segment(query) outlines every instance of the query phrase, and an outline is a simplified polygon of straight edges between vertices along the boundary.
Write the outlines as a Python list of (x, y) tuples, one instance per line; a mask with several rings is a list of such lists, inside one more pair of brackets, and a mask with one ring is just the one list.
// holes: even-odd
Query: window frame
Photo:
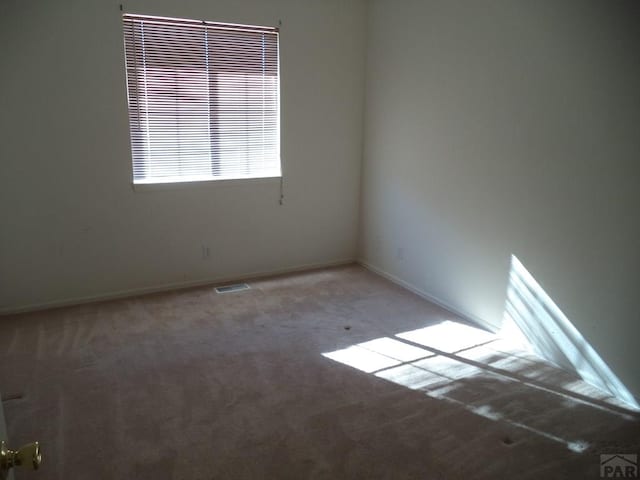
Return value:
[[(282, 182), (281, 131), (280, 66), (280, 27), (273, 27), (216, 22), (168, 17), (123, 13), (122, 17), (125, 48), (125, 66), (127, 101), (127, 108), (129, 120), (131, 180), (134, 191), (147, 191), (159, 189), (174, 189), (192, 185), (213, 184), (237, 185), (249, 182), (253, 184), (277, 180)], [(143, 129), (139, 126), (141, 117), (150, 115), (148, 109), (141, 115), (139, 106), (140, 98), (138, 91), (140, 79), (138, 59), (134, 59), (135, 79), (130, 78), (131, 62), (129, 56), (131, 49), (137, 49), (134, 36), (133, 45), (128, 44), (127, 29), (128, 23), (133, 32), (135, 22), (152, 22), (156, 25), (165, 23), (172, 26), (186, 25), (190, 28), (201, 28), (204, 33), (205, 42), (189, 51), (187, 56), (201, 48), (209, 55), (210, 44), (208, 38), (209, 29), (225, 31), (235, 34), (244, 32), (262, 34), (262, 77), (251, 76), (251, 71), (256, 68), (256, 64), (244, 67), (245, 85), (245, 99), (251, 97), (255, 92), (246, 88), (253, 88), (254, 78), (262, 78), (262, 88), (255, 90), (262, 93), (262, 143), (249, 142), (255, 140), (254, 135), (261, 130), (250, 124), (255, 121), (249, 119), (254, 112), (245, 115), (244, 125), (239, 128), (245, 132), (245, 143), (239, 148), (244, 149), (246, 160), (231, 162), (232, 172), (227, 174), (216, 174), (216, 167), (221, 170), (219, 166), (221, 156), (214, 156), (213, 152), (225, 141), (225, 135), (218, 132), (214, 135), (212, 131), (218, 131), (224, 123), (213, 119), (210, 112), (207, 125), (209, 132), (205, 142), (209, 145), (208, 158), (203, 161), (210, 173), (203, 175), (158, 175), (138, 176), (135, 169), (140, 167), (140, 155), (136, 156), (134, 140), (146, 127), (147, 137), (151, 130), (148, 124)], [(265, 86), (265, 45), (264, 38), (267, 34), (272, 36), (271, 41), (275, 38), (275, 56), (271, 53), (271, 81), (276, 83)], [(206, 91), (211, 92), (212, 78), (226, 73), (231, 77), (243, 73), (243, 67), (234, 67), (231, 71), (211, 69), (207, 57), (206, 70)], [(217, 110), (232, 94), (218, 93), (214, 101), (208, 100), (207, 109), (217, 113), (224, 110)], [(150, 147), (144, 158), (145, 168), (163, 165), (153, 158)], [(230, 104), (232, 109), (255, 108), (255, 100), (245, 100), (244, 104), (240, 102)], [(245, 57), (226, 53), (223, 62), (234, 65)], [(269, 91), (271, 102), (270, 116), (265, 113), (264, 91)], [(176, 49), (193, 47), (179, 41), (175, 40)], [(243, 164), (249, 173), (241, 175), (236, 172)], [(180, 143), (180, 124), (178, 119), (176, 123), (178, 143)], [(265, 144), (269, 150), (270, 162), (265, 162)], [(256, 145), (264, 151), (261, 157), (255, 155)], [(132, 82), (135, 86), (135, 107), (132, 101)], [(236, 132), (232, 131), (229, 143), (235, 145), (234, 138)], [(181, 163), (182, 159), (172, 159), (169, 163)], [(265, 116), (272, 122), (265, 128)], [(249, 57), (256, 52), (250, 50), (245, 56)], [(135, 108), (138, 116), (134, 119), (132, 112)], [(138, 123), (137, 132), (133, 126), (134, 122)], [(181, 100), (176, 94), (176, 105)], [(174, 114), (175, 118), (180, 119), (180, 114)], [(144, 81), (147, 81), (145, 68)], [(275, 57), (275, 76), (273, 64)], [(257, 173), (250, 173), (256, 168)], [(192, 165), (186, 162), (187, 168)]]

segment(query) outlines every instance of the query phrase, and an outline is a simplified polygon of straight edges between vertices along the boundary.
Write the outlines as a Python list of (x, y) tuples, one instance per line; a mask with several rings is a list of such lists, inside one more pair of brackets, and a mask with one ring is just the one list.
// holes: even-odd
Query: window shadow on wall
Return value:
[(538, 355), (562, 367), (575, 372), (586, 382), (603, 390), (613, 397), (627, 404), (628, 408), (640, 410), (640, 406), (625, 386), (537, 282), (515, 255), (512, 255), (503, 324), (503, 336), (516, 335), (526, 342)]

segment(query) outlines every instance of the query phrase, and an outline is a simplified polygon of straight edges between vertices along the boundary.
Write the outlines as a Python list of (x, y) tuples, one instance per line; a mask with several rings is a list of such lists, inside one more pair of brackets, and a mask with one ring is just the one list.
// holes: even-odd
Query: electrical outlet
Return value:
[(202, 245), (202, 259), (205, 260), (209, 258), (210, 258), (210, 247), (206, 245)]

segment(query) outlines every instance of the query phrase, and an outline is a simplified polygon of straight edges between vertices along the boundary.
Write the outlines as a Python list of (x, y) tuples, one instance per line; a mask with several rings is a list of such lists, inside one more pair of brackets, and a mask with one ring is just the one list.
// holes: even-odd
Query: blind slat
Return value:
[(125, 14), (123, 18), (133, 173), (135, 183), (152, 183), (280, 176), (279, 125), (278, 30), (274, 28), (226, 24)]

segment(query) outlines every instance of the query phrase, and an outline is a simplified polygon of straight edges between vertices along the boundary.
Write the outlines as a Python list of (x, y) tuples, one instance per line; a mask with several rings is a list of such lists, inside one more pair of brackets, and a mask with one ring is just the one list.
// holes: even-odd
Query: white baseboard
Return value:
[(75, 297), (38, 303), (22, 305), (15, 307), (0, 307), (0, 315), (5, 315), (23, 313), (55, 308), (133, 297), (148, 294), (165, 292), (190, 288), (228, 283), (233, 283), (272, 276), (322, 268), (335, 267), (355, 263), (355, 259), (351, 258), (324, 262), (305, 264), (285, 268), (244, 273), (232, 276), (214, 277), (190, 281), (176, 282), (146, 287), (129, 289), (87, 296)]
[(467, 312), (465, 312), (432, 294), (423, 290), (404, 280), (392, 274), (387, 272), (381, 268), (368, 262), (361, 258), (357, 258), (356, 263), (398, 285), (408, 290), (424, 299), (441, 307), (466, 321), (480, 326), (491, 331), (495, 331), (495, 327), (489, 323)]

